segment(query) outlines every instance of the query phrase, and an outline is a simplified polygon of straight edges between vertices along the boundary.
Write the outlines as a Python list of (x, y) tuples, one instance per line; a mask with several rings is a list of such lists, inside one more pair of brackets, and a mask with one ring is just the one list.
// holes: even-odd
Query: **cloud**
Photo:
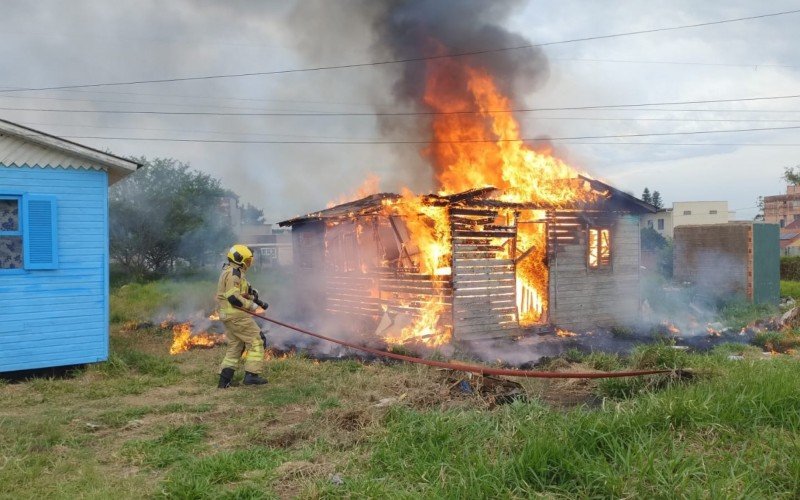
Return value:
[[(10, 1), (3, 2), (4, 31), (0, 35), (1, 86), (42, 86), (245, 72), (373, 60), (380, 41), (370, 22), (376, 12), (350, 9), (357, 2), (154, 1)], [(587, 104), (662, 101), (797, 93), (800, 83), (800, 51), (794, 41), (798, 15), (704, 28), (548, 47), (549, 78), (530, 90), (520, 89), (518, 106), (554, 107)], [(175, 157), (217, 177), (275, 220), (318, 208), (359, 184), (370, 171), (382, 175), (384, 190), (407, 185), (422, 191), (431, 184), (417, 146), (247, 145), (77, 139), (83, 143), (122, 154)], [(412, 108), (394, 101), (396, 68), (360, 68), (275, 76), (103, 88), (77, 92), (51, 92), (0, 97), (0, 107), (95, 109), (359, 111)], [(638, 193), (644, 185), (659, 189), (668, 201), (711, 197), (730, 200), (732, 207), (753, 205), (756, 196), (776, 192), (782, 167), (797, 163), (798, 148), (690, 147), (607, 145), (557, 145), (557, 151), (578, 167)], [(371, 117), (301, 118), (65, 114), (0, 110), (0, 116), (60, 135), (234, 139), (329, 138), (397, 138), (420, 133), (408, 119), (396, 118), (391, 128)], [(797, 3), (783, 0), (757, 5), (745, 0), (717, 3), (684, 0), (647, 2), (627, 1), (570, 2), (540, 0), (511, 4), (506, 27), (535, 43), (793, 9)], [(746, 122), (711, 122), (544, 120), (544, 112), (522, 116), (524, 136), (603, 135), (748, 127)], [(727, 119), (797, 119), (797, 113), (746, 112), (604, 111), (547, 112), (552, 117)], [(796, 132), (692, 136), (691, 142), (800, 142)], [(795, 100), (708, 106), (715, 109), (799, 110)], [(625, 63), (608, 61), (668, 61), (747, 65), (741, 66)], [(454, 2), (453, 17), (465, 15)], [(386, 3), (366, 2), (380, 10)]]

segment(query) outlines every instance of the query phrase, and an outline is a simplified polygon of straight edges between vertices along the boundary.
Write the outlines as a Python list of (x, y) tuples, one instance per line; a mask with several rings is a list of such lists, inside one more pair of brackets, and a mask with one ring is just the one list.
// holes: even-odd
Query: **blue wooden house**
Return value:
[(4, 120), (0, 120), (0, 372), (63, 366), (104, 361), (108, 356), (109, 301), (108, 186), (136, 170), (139, 166), (134, 162)]

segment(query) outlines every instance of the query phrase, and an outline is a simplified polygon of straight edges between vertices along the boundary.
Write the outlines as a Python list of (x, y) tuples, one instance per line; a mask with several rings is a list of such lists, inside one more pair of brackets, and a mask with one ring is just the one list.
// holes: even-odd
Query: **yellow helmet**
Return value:
[(241, 244), (235, 244), (230, 249), (227, 255), (228, 260), (233, 263), (243, 267), (245, 270), (249, 268), (252, 263), (253, 258), (253, 254), (251, 249), (245, 245)]

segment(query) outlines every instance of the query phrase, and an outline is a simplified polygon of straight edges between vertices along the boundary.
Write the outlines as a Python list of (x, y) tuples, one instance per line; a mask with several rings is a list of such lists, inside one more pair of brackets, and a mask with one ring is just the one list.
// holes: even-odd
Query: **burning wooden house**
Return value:
[(638, 317), (640, 302), (640, 214), (656, 211), (654, 207), (597, 180), (582, 176), (551, 183), (550, 192), (569, 191), (560, 203), (526, 200), (490, 186), (447, 195), (412, 196), (381, 193), (281, 222), (280, 226), (292, 226), (297, 303), (307, 315), (322, 310), (332, 315), (359, 320), (392, 343), (416, 339), (435, 346), (448, 341), (494, 338), (560, 329), (579, 330), (633, 323)]

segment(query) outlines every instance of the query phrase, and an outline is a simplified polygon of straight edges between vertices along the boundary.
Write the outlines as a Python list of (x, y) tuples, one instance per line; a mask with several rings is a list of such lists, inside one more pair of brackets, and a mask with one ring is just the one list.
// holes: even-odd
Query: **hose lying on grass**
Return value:
[(592, 379), (630, 377), (666, 373), (670, 374), (671, 370), (662, 369), (654, 370), (641, 370), (606, 372), (560, 372), (525, 370), (494, 368), (476, 365), (446, 362), (426, 359), (389, 352), (371, 348), (332, 338), (289, 324), (240, 308), (244, 312), (272, 323), (316, 338), (375, 355), (403, 361), (459, 371), (470, 372), (485, 375), (537, 378), (571, 378)]

